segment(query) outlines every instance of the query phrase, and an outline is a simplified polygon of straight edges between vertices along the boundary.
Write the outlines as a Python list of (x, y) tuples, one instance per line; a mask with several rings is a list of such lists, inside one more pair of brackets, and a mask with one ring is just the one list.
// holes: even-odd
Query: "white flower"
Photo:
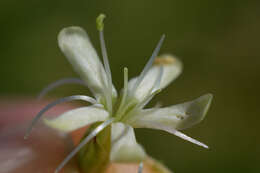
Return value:
[(29, 133), (31, 128), (44, 112), (59, 103), (75, 100), (83, 100), (91, 103), (94, 105), (77, 108), (66, 112), (54, 119), (45, 119), (45, 123), (51, 127), (55, 128), (64, 132), (69, 132), (90, 124), (97, 122), (104, 122), (89, 134), (60, 165), (57, 170), (61, 169), (67, 161), (77, 153), (79, 149), (92, 139), (107, 126), (111, 126), (111, 144), (110, 160), (114, 162), (140, 162), (146, 158), (146, 154), (141, 145), (137, 143), (134, 132), (134, 128), (150, 128), (163, 130), (206, 148), (206, 145), (187, 136), (179, 131), (190, 127), (200, 122), (204, 118), (212, 100), (212, 94), (206, 94), (192, 101), (168, 107), (159, 108), (157, 107), (146, 109), (145, 106), (153, 97), (179, 76), (182, 70), (182, 63), (177, 59), (171, 55), (157, 56), (164, 39), (164, 34), (161, 38), (148, 62), (139, 76), (128, 81), (128, 70), (124, 67), (124, 87), (118, 95), (112, 83), (112, 78), (107, 56), (103, 33), (103, 14), (97, 20), (98, 27), (100, 35), (101, 47), (103, 58), (103, 65), (91, 43), (87, 34), (82, 28), (73, 26), (73, 27), (64, 28), (59, 34), (58, 39), (59, 47), (72, 65), (74, 69), (80, 76), (82, 80), (74, 79), (61, 80), (51, 85), (40, 95), (42, 96), (52, 89), (62, 84), (72, 82), (87, 85), (92, 92), (95, 98), (80, 95), (63, 98), (50, 104), (39, 113), (28, 130)]

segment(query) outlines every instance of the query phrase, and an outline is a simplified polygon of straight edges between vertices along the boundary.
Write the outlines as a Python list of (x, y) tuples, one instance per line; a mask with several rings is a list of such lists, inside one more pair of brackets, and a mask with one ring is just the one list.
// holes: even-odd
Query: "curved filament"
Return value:
[(139, 165), (138, 169), (138, 173), (142, 173), (143, 169), (143, 163), (142, 161)]
[(24, 138), (26, 139), (29, 135), (32, 130), (33, 127), (43, 114), (51, 108), (57, 105), (58, 104), (65, 103), (63, 102), (68, 102), (76, 100), (80, 100), (88, 102), (93, 104), (97, 104), (97, 101), (93, 98), (88, 96), (80, 95), (72, 95), (74, 96), (70, 96), (59, 99), (49, 104), (42, 109), (36, 116), (32, 121), (32, 122), (27, 130), (25, 135)]
[(64, 78), (59, 80), (58, 80), (52, 83), (51, 83), (40, 92), (37, 98), (38, 100), (43, 98), (47, 93), (56, 88), (62, 85), (67, 84), (79, 84), (84, 86), (88, 86), (84, 83), (85, 82), (77, 78)]
[(55, 171), (55, 173), (58, 173), (71, 158), (74, 157), (77, 152), (86, 144), (95, 137), (104, 129), (108, 126), (113, 123), (114, 119), (115, 118), (112, 118), (104, 122), (92, 131), (78, 146), (65, 158), (57, 168)]

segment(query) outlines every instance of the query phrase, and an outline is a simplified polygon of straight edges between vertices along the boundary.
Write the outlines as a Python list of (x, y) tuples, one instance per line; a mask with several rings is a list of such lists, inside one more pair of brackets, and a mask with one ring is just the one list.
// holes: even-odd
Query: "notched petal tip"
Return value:
[(176, 105), (169, 107), (143, 110), (135, 121), (132, 125), (137, 128), (150, 128), (163, 130), (173, 134), (191, 142), (201, 146), (205, 148), (209, 147), (200, 142), (185, 135), (177, 130), (182, 130), (190, 127), (198, 123), (203, 120), (208, 110), (212, 100), (213, 96), (212, 94), (206, 94), (192, 101)]
[(189, 113), (196, 114), (201, 114), (200, 118), (202, 121), (207, 113), (212, 101), (213, 97), (213, 95), (211, 94), (206, 94), (202, 96), (192, 102), (187, 110), (188, 115)]
[(183, 120), (182, 119), (178, 125), (177, 124), (177, 129), (181, 130), (187, 128), (188, 128), (202, 121), (205, 117), (207, 113), (209, 108), (212, 101), (213, 95), (211, 94), (206, 94), (190, 102), (184, 103), (183, 106), (186, 109), (185, 112), (186, 115)]
[(199, 108), (200, 109), (201, 109), (203, 117), (204, 118), (211, 104), (213, 98), (213, 94), (207, 93), (209, 94), (206, 94), (202, 96), (197, 99), (197, 104), (196, 104)]

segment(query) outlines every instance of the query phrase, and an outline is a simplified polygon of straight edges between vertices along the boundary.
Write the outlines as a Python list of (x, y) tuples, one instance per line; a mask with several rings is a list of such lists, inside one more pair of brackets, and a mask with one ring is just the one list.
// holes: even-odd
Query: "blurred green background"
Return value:
[[(260, 85), (260, 55), (259, 51), (260, 29), (260, 1), (220, 0), (165, 0), (161, 1), (143, 0), (76, 0), (72, 1), (50, 0), (0, 0), (0, 33), (1, 37), (0, 46), (0, 53), (1, 61), (0, 70), (1, 78), (0, 93), (1, 97), (34, 96), (47, 84), (61, 78), (77, 76), (58, 48), (56, 39), (59, 31), (65, 26), (78, 25), (84, 27), (88, 32), (93, 43), (100, 53), (98, 34), (95, 27), (95, 18), (101, 12), (106, 13), (108, 17), (105, 22), (105, 35), (114, 82), (117, 88), (122, 88), (123, 75), (122, 71), (125, 66), (129, 68), (130, 77), (137, 75), (142, 69), (161, 35), (166, 33), (166, 39), (160, 53), (172, 53), (179, 57), (184, 63), (184, 72), (175, 82), (157, 96), (151, 104), (161, 100), (163, 105), (170, 105), (190, 100), (209, 92), (214, 94), (214, 99), (207, 117), (202, 123), (193, 128), (183, 131), (187, 134), (209, 145), (210, 149), (206, 150), (163, 132), (152, 130), (137, 129), (137, 140), (144, 145), (148, 153), (166, 164), (176, 173), (204, 172), (217, 173), (221, 172), (248, 173), (255, 173), (260, 172), (259, 155), (260, 110), (258, 100)], [(75, 86), (65, 86), (52, 92), (49, 96), (67, 96), (73, 94), (90, 94), (88, 90)]]

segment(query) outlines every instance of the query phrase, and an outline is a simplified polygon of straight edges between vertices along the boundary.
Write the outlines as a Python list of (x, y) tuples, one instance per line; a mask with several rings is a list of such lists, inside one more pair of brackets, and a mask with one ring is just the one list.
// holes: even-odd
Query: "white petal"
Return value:
[(58, 117), (53, 119), (44, 119), (45, 124), (53, 128), (57, 129), (61, 131), (67, 132), (72, 131), (90, 124), (95, 123), (93, 122), (103, 121), (107, 120), (109, 116), (108, 112), (106, 111), (102, 108), (94, 106), (89, 106), (87, 107), (83, 107), (71, 110), (64, 113)]
[[(149, 70), (134, 94), (135, 98), (136, 98), (141, 101), (152, 92), (156, 83), (156, 80), (159, 79), (160, 69), (160, 67), (163, 67), (163, 73), (159, 87), (156, 89), (163, 89), (175, 79), (179, 76), (182, 70), (182, 63), (176, 58), (170, 55), (162, 55), (155, 59), (154, 63), (150, 70)], [(128, 88), (129, 86), (129, 91), (130, 93), (137, 79), (137, 76), (129, 81)]]
[(168, 107), (163, 108), (145, 109), (139, 113), (140, 114), (134, 117), (135, 118), (136, 118), (133, 123), (134, 127), (148, 127), (149, 129), (150, 124), (160, 124), (161, 126), (165, 126), (177, 129), (184, 129), (192, 126), (200, 122), (205, 116), (210, 105), (212, 99), (212, 95), (210, 94), (206, 94), (192, 101)]
[(146, 154), (142, 146), (137, 143), (136, 140), (133, 128), (131, 126), (125, 125), (122, 123), (114, 123), (112, 124), (111, 133), (111, 142), (112, 148), (111, 146), (110, 160), (114, 162), (138, 162), (138, 163), (144, 160), (146, 156)]
[[(133, 127), (138, 128), (150, 128), (163, 130), (171, 133), (180, 137), (185, 138), (185, 136), (179, 134), (181, 133), (176, 130), (181, 130), (187, 128), (188, 128), (202, 121), (206, 114), (208, 110), (213, 96), (210, 94), (206, 94), (192, 101), (181, 104), (176, 105), (169, 107), (161, 108), (147, 109), (142, 111), (137, 115), (136, 115), (132, 121), (132, 123), (130, 119), (130, 123)], [(193, 141), (186, 138), (188, 140), (192, 142)]]
[[(97, 54), (90, 41), (86, 32), (82, 28), (73, 26), (73, 27), (64, 28), (58, 35), (58, 40), (59, 46), (62, 51), (66, 56), (70, 63), (73, 65), (74, 69), (81, 77), (87, 84), (90, 89), (95, 95), (97, 97), (104, 94), (106, 92), (107, 80), (107, 76), (105, 72), (104, 68)], [(113, 89), (115, 95), (115, 89)]]

